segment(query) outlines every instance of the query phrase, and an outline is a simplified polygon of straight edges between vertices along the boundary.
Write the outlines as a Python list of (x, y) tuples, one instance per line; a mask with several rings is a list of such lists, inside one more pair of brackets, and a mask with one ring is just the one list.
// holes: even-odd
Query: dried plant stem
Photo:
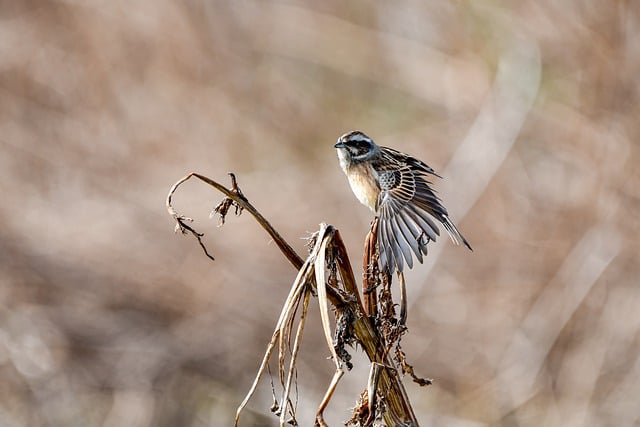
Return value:
[(314, 247), (315, 259), (315, 275), (321, 318), (326, 341), (336, 367), (332, 380), (319, 406), (316, 417), (316, 425), (324, 427), (326, 424), (323, 418), (323, 413), (331, 398), (340, 379), (344, 374), (339, 357), (338, 356), (333, 341), (329, 317), (327, 289), (328, 285), (325, 277), (327, 261), (326, 257), (328, 245), (332, 236), (331, 232), (334, 228), (321, 223), (316, 245), (317, 251)]
[(398, 272), (397, 275), (399, 283), (400, 291), (400, 310), (399, 325), (406, 325), (407, 311), (407, 298), (406, 285), (405, 278), (403, 272)]
[[(375, 394), (385, 401), (383, 419), (387, 425), (406, 425), (419, 426), (395, 365), (387, 350), (385, 339), (373, 325), (363, 305), (350, 261), (340, 234), (332, 225), (321, 224), (313, 249), (304, 262), (292, 248), (259, 212), (249, 202), (240, 190), (232, 173), (232, 188), (228, 189), (213, 180), (196, 173), (190, 173), (174, 184), (167, 197), (166, 205), (169, 213), (176, 221), (176, 229), (184, 233), (189, 232), (195, 236), (205, 252), (212, 259), (201, 240), (202, 235), (186, 223), (189, 219), (177, 213), (172, 204), (172, 196), (180, 185), (193, 176), (221, 191), (227, 197), (216, 209), (223, 219), (229, 207), (235, 206), (237, 211), (245, 208), (268, 233), (285, 256), (298, 272), (282, 310), (254, 381), (248, 393), (236, 411), (235, 423), (237, 427), (241, 412), (255, 392), (259, 381), (267, 370), (269, 361), (275, 347), (279, 348), (278, 366), (280, 382), (284, 388), (280, 411), (280, 425), (284, 426), (289, 413), (295, 421), (295, 410), (290, 401), (291, 388), (295, 374), (296, 364), (312, 288), (317, 288), (322, 322), (328, 347), (336, 368), (334, 375), (317, 412), (316, 425), (325, 426), (322, 416), (344, 371), (332, 337), (329, 309), (329, 302), (333, 305), (337, 316), (344, 316), (349, 319), (347, 335), (353, 334), (366, 353), (371, 362), (375, 364), (375, 378), (371, 383), (371, 406), (376, 404)], [(375, 259), (376, 254), (375, 243), (375, 222), (369, 237), (369, 261)], [(290, 351), (290, 358), (285, 379), (285, 360), (287, 347), (293, 338), (293, 345)], [(326, 272), (327, 268), (339, 275), (341, 281), (327, 280)], [(296, 332), (292, 334), (296, 313), (301, 302), (302, 308)], [(372, 406), (370, 417), (372, 423), (376, 411)], [(370, 261), (371, 268), (376, 268)]]
[(379, 220), (377, 216), (372, 223), (370, 230), (365, 240), (365, 245), (363, 259), (363, 284), (362, 289), (365, 311), (367, 315), (373, 318), (377, 313), (377, 294), (376, 290), (377, 284), (376, 280), (377, 274), (377, 260), (376, 256), (377, 246), (377, 233)]
[(368, 379), (367, 388), (367, 407), (369, 416), (365, 421), (365, 425), (372, 424), (375, 419), (376, 405), (376, 399), (378, 392), (378, 386), (380, 377), (380, 373), (383, 366), (378, 363), (373, 362), (371, 365)]
[(394, 362), (390, 356), (385, 350), (384, 339), (373, 326), (370, 320), (364, 313), (364, 308), (359, 298), (358, 288), (348, 256), (346, 252), (346, 248), (338, 230), (331, 227), (333, 234), (331, 248), (335, 253), (335, 257), (345, 290), (349, 295), (353, 295), (357, 299), (348, 308), (354, 310), (354, 319), (353, 323), (354, 333), (362, 346), (370, 361), (385, 367), (380, 373), (378, 393), (385, 398), (385, 402), (387, 409), (383, 415), (386, 425), (419, 425), (412, 408), (409, 399)]
[[(268, 346), (257, 374), (248, 393), (236, 411), (235, 424), (237, 427), (240, 414), (254, 393), (260, 380), (266, 371), (269, 359), (277, 343), (285, 341), (282, 338), (286, 333), (282, 326), (287, 323), (293, 307), (297, 306), (298, 301), (309, 280), (311, 280), (313, 273), (312, 265), (308, 260), (299, 271), (281, 312), (280, 316), (271, 339)], [(284, 383), (283, 370), (284, 359), (279, 359), (279, 371), (282, 384)]]
[(268, 363), (272, 353), (282, 334), (281, 326), (287, 319), (286, 315), (291, 305), (294, 305), (298, 301), (306, 283), (305, 276), (311, 272), (301, 269), (294, 283), (287, 298), (287, 302), (284, 306), (262, 361), (251, 387), (244, 399), (237, 409), (235, 420), (235, 425), (238, 426), (239, 417), (241, 412), (254, 394), (258, 384), (267, 369)]
[[(237, 205), (249, 212), (270, 236), (291, 264), (298, 270), (302, 267), (303, 260), (273, 227), (243, 196), (238, 194), (205, 176), (192, 172), (187, 175), (176, 182), (170, 190), (166, 200), (166, 207), (169, 213), (177, 222), (176, 228), (182, 230), (184, 228), (196, 236), (199, 235), (191, 228), (184, 224), (184, 220), (190, 221), (190, 219), (178, 214), (172, 206), (172, 196), (180, 185), (192, 177), (195, 177), (212, 186), (229, 198), (233, 200)], [(206, 250), (199, 238), (198, 240), (206, 253)], [(234, 174), (230, 174), (233, 178), (235, 180)], [(209, 254), (208, 256), (213, 259)]]
[[(306, 288), (304, 294), (302, 305), (302, 311), (295, 337), (288, 371), (286, 385), (283, 392), (282, 403), (283, 406), (281, 410), (280, 423), (283, 424), (287, 421), (285, 418), (288, 411), (290, 401), (289, 396), (290, 394), (292, 381), (296, 370), (296, 363), (306, 319), (311, 292), (309, 288)], [(291, 408), (293, 417), (295, 418), (295, 409)]]

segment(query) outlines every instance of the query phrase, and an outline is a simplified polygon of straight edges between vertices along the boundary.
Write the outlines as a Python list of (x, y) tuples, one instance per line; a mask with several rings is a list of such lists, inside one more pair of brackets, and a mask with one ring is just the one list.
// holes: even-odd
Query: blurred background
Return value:
[[(433, 387), (421, 388), (407, 380), (408, 392), (422, 426), (640, 426), (640, 215), (640, 5), (633, 1), (404, 2), (200, 1), (37, 1), (0, 3), (0, 277), (0, 426), (227, 426), (249, 387), (296, 273), (249, 215), (229, 216), (223, 228), (207, 216), (222, 196), (201, 182), (189, 181), (173, 198), (177, 210), (194, 219), (216, 261), (207, 260), (194, 239), (176, 235), (164, 205), (169, 186), (192, 170), (228, 184), (227, 171), (236, 172), (243, 192), (302, 255), (306, 237), (325, 221), (339, 227), (357, 267), (372, 214), (353, 197), (332, 146), (343, 132), (360, 128), (378, 142), (421, 158), (445, 178), (435, 184), (454, 221), (475, 249), (472, 253), (443, 238), (433, 244), (427, 261), (407, 274), (411, 305), (404, 348), (418, 373), (435, 379)], [(333, 373), (314, 301), (298, 367), (299, 421), (308, 426)], [(366, 382), (369, 365), (354, 349), (355, 369), (344, 377), (325, 417), (333, 426), (344, 422)], [(246, 426), (274, 426), (269, 381), (264, 379), (240, 424)]]

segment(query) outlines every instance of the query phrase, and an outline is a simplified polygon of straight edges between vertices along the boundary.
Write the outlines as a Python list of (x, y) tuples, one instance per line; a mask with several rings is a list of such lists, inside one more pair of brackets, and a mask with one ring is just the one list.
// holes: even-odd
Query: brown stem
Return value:
[[(377, 363), (384, 367), (380, 372), (378, 387), (379, 393), (385, 400), (386, 409), (384, 419), (387, 425), (395, 425), (401, 424), (419, 426), (394, 362), (385, 350), (384, 338), (374, 327), (362, 303), (353, 271), (343, 242), (338, 231), (329, 226), (333, 235), (330, 248), (336, 251), (335, 258), (346, 293), (346, 297), (337, 289), (332, 286), (326, 286), (327, 298), (339, 311), (348, 310), (354, 315), (353, 325), (354, 333), (372, 363)], [(232, 190), (228, 189), (222, 185), (206, 177), (196, 173), (190, 173), (176, 182), (170, 190), (166, 200), (167, 211), (177, 221), (176, 228), (184, 233), (189, 232), (196, 237), (207, 255), (212, 259), (201, 240), (202, 235), (187, 224), (190, 219), (178, 214), (172, 205), (172, 196), (180, 185), (192, 177), (195, 177), (217, 189), (234, 202), (239, 208), (247, 210), (267, 232), (291, 264), (298, 270), (304, 265), (304, 261), (271, 225), (247, 200), (237, 186), (234, 176), (232, 174)], [(367, 242), (369, 246), (367, 259), (375, 261), (375, 239), (377, 228), (377, 220), (373, 225)], [(317, 288), (314, 275), (310, 275), (309, 283)], [(368, 303), (370, 308), (377, 306), (374, 299), (374, 304)], [(268, 360), (270, 352), (265, 355), (265, 360)], [(245, 405), (244, 401), (239, 410)], [(236, 417), (237, 424), (239, 413)]]
[(377, 294), (376, 289), (377, 267), (376, 247), (378, 228), (378, 216), (372, 221), (371, 228), (365, 240), (365, 244), (363, 260), (363, 279), (362, 290), (364, 302), (364, 307), (366, 314), (370, 317), (375, 317), (377, 312)]
[[(202, 234), (198, 233), (192, 228), (185, 223), (185, 221), (190, 221), (190, 219), (178, 214), (172, 206), (172, 196), (180, 185), (192, 177), (195, 177), (217, 189), (243, 209), (246, 209), (256, 220), (270, 236), (285, 256), (298, 271), (301, 268), (304, 262), (300, 256), (295, 251), (273, 227), (248, 201), (241, 192), (231, 190), (205, 176), (195, 173), (191, 173), (177, 181), (170, 190), (166, 200), (166, 207), (168, 212), (177, 222), (176, 228), (184, 232), (185, 229), (197, 237), (200, 244), (209, 258), (214, 259), (209, 255), (201, 241)], [(230, 174), (232, 177), (232, 184), (237, 190), (237, 185), (234, 174)]]

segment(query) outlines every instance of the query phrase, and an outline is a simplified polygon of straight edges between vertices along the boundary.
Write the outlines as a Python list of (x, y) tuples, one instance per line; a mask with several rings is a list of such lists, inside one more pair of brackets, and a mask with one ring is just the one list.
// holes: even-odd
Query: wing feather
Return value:
[(408, 214), (408, 209), (407, 212), (401, 212), (396, 215), (397, 221), (400, 226), (404, 236), (411, 248), (415, 254), (419, 262), (422, 263), (423, 261), (421, 249), (420, 247), (421, 231), (420, 227), (416, 224)]
[(394, 257), (392, 245), (388, 237), (388, 222), (386, 218), (387, 207), (381, 209), (381, 213), (378, 228), (378, 241), (379, 249), (380, 253), (384, 253), (386, 260), (388, 264), (382, 263), (382, 269), (389, 268), (390, 273), (392, 273), (397, 263)]
[[(393, 216), (389, 214), (390, 209), (388, 205), (385, 207), (383, 216), (385, 219), (381, 221), (385, 231), (388, 246), (395, 260), (395, 264), (398, 270), (399, 271), (403, 271), (403, 260), (400, 248), (394, 236), (392, 227), (390, 219)], [(390, 272), (393, 273), (393, 267)], [(394, 265), (389, 265), (391, 267)]]
[(393, 215), (389, 218), (395, 242), (394, 243), (401, 251), (405, 261), (408, 267), (411, 268), (413, 267), (413, 262), (411, 249), (409, 241), (412, 239), (406, 236), (403, 229), (400, 225), (399, 218), (401, 218), (401, 214), (397, 214)]
[(461, 243), (471, 249), (469, 244), (449, 218), (447, 211), (430, 185), (429, 175), (438, 176), (430, 167), (418, 160), (388, 148), (382, 147), (381, 159), (372, 165), (377, 174), (381, 190), (376, 203), (376, 209), (380, 219), (378, 241), (382, 267), (388, 267), (390, 274), (397, 270), (402, 273), (405, 263), (411, 269), (413, 265), (413, 253), (419, 262), (423, 263), (423, 255), (427, 255), (427, 243), (431, 240), (435, 241), (440, 232), (438, 227), (432, 218), (436, 219), (442, 224), (455, 244)]
[(422, 232), (427, 235), (428, 239), (435, 241), (440, 233), (438, 228), (431, 218), (428, 216), (427, 212), (417, 207), (411, 206), (406, 207), (407, 212), (420, 226)]

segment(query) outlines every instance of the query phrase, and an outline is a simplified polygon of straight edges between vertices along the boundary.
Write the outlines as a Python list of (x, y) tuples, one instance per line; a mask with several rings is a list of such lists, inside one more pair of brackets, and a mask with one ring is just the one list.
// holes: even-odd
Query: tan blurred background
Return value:
[[(175, 235), (163, 201), (171, 184), (192, 170), (226, 183), (228, 170), (236, 172), (244, 193), (302, 255), (305, 237), (325, 221), (341, 229), (357, 266), (371, 215), (352, 195), (331, 147), (343, 132), (360, 128), (380, 143), (420, 157), (445, 177), (436, 184), (451, 214), (475, 249), (473, 254), (443, 238), (433, 245), (427, 262), (407, 274), (411, 307), (404, 347), (419, 373), (436, 379), (429, 389), (406, 384), (422, 426), (640, 426), (640, 168), (640, 5), (635, 1), (405, 2), (327, 2), (97, 1), (17, 1), (0, 3), (0, 337), (0, 426), (229, 426), (234, 412), (248, 389), (295, 272), (249, 216), (230, 217), (222, 229), (207, 214), (222, 197), (201, 183), (188, 182), (175, 197), (176, 208), (195, 219), (217, 261), (207, 260), (193, 239)], [(299, 421), (308, 426), (332, 374), (314, 306), (303, 346), (299, 372)], [(366, 380), (368, 364), (356, 355), (354, 371), (344, 377), (326, 417), (334, 426), (345, 420)], [(274, 425), (268, 379), (263, 382), (241, 425)]]

